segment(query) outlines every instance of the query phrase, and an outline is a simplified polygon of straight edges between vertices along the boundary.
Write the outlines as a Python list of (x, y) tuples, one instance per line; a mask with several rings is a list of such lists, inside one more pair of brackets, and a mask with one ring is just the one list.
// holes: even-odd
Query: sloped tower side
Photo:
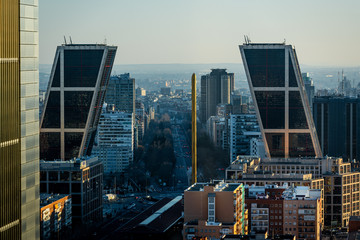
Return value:
[(291, 45), (279, 44), (256, 44), (248, 43), (239, 46), (250, 90), (255, 107), (258, 120), (261, 130), (267, 155), (270, 158), (314, 157), (323, 157), (317, 136), (313, 119), (311, 113), (295, 50)]
[(40, 159), (51, 161), (57, 159), (67, 160), (87, 155), (91, 155), (92, 148), (95, 137), (101, 111), (117, 48), (111, 46), (92, 44), (70, 44), (57, 47), (53, 67), (51, 73), (44, 106), (44, 110), (41, 117), (40, 146)]

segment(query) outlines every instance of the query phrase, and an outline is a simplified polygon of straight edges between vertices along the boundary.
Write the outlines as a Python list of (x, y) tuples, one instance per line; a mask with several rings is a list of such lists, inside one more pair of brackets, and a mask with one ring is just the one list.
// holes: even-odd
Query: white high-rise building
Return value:
[(230, 162), (235, 161), (238, 155), (250, 155), (250, 142), (252, 138), (260, 138), (261, 134), (257, 120), (256, 115), (252, 114), (231, 114), (229, 123), (230, 131)]
[(100, 120), (98, 128), (98, 146), (94, 150), (98, 156), (103, 162), (104, 168), (104, 173), (119, 172), (123, 172), (129, 165), (133, 160), (134, 144), (134, 118), (133, 113), (129, 113), (116, 111), (108, 111), (101, 114)]

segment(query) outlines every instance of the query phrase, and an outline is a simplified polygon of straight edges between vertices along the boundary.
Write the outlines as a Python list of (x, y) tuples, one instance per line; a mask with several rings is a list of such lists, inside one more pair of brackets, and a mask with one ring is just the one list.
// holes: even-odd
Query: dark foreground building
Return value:
[(55, 193), (62, 194), (71, 195), (72, 201), (72, 215), (74, 223), (90, 223), (101, 222), (103, 214), (102, 198), (103, 184), (103, 166), (101, 161), (96, 157), (64, 161), (40, 161), (40, 179), (41, 193), (46, 193), (51, 194)]

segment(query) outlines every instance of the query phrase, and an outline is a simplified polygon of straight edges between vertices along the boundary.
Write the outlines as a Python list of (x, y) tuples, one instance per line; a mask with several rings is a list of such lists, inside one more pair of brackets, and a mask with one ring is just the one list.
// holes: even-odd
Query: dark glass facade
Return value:
[(57, 159), (61, 159), (60, 151), (61, 147), (60, 140), (60, 132), (41, 132), (40, 135), (40, 159), (45, 160), (51, 161)]
[(92, 99), (93, 93), (92, 91), (64, 91), (64, 119), (65, 125), (64, 123), (65, 128), (85, 128)]
[(285, 87), (285, 49), (245, 49), (246, 59), (253, 87)]
[(57, 62), (54, 74), (52, 85), (52, 87), (60, 87), (60, 60), (58, 56), (57, 58)]
[(42, 128), (60, 128), (60, 91), (51, 91), (49, 96), (43, 122), (42, 124)]
[(291, 56), (289, 54), (289, 87), (298, 87), (297, 81), (294, 69), (294, 66), (292, 62)]
[[(57, 48), (56, 56), (52, 71), (47, 97), (41, 121), (41, 159), (50, 161), (56, 159), (68, 160), (86, 155), (90, 155), (93, 142), (90, 138), (97, 129), (97, 124), (104, 100), (106, 90), (109, 80), (116, 52), (116, 47), (111, 47), (104, 45), (88, 44), (70, 45), (62, 45)], [(54, 144), (51, 144), (49, 140), (54, 138)], [(63, 58), (63, 63), (59, 60)]]
[(263, 126), (266, 129), (283, 129), (285, 126), (285, 92), (281, 91), (255, 91), (255, 95), (259, 110)]
[(8, 1), (0, 0), (0, 14), (1, 18), (0, 25), (0, 116), (0, 239), (21, 239), (21, 227), (20, 223), (21, 215), (21, 167), (20, 118), (20, 43), (19, 0)]
[(314, 99), (313, 112), (314, 120), (316, 124), (316, 128), (324, 155), (344, 158), (346, 160), (354, 159), (359, 160), (360, 156), (358, 149), (360, 149), (359, 139), (360, 135), (359, 127), (360, 125), (360, 115), (358, 114), (360, 109), (360, 98), (334, 97), (315, 97)]
[(301, 99), (300, 92), (298, 91), (289, 91), (289, 128), (292, 129), (307, 129), (308, 127), (307, 120), (305, 114), (303, 105)]
[(267, 155), (270, 157), (283, 157), (316, 156), (321, 157), (322, 155), (316, 134), (310, 108), (308, 107), (306, 95), (299, 68), (295, 51), (291, 45), (279, 44), (256, 44), (248, 43), (240, 46), (240, 50), (246, 71), (251, 92), (257, 107), (257, 114), (261, 129), (265, 138), (264, 143), (268, 151)]
[(290, 133), (289, 136), (289, 153), (290, 157), (313, 157), (316, 155), (315, 154), (311, 137), (309, 133)]
[(103, 56), (104, 50), (66, 50), (64, 53), (64, 87), (95, 87), (96, 82), (98, 77), (100, 66)]
[(65, 159), (70, 159), (74, 157), (74, 156), (78, 156), (82, 140), (83, 136), (83, 133), (75, 132), (65, 132)]
[(285, 157), (285, 134), (281, 133), (266, 133), (266, 140), (268, 144), (269, 150), (271, 154), (272, 157)]

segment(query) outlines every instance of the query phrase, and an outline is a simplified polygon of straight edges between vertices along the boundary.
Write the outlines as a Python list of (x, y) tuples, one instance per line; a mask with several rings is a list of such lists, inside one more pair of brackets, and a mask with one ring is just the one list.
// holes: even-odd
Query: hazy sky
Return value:
[(40, 59), (40, 63), (52, 63), (56, 47), (64, 42), (63, 36), (71, 36), (74, 43), (103, 43), (105, 38), (108, 44), (118, 46), (118, 50), (115, 64), (191, 63), (220, 63), (241, 62), (238, 45), (243, 43), (244, 35), (248, 35), (253, 42), (283, 42), (285, 38), (287, 43), (295, 46), (301, 64), (324, 66), (360, 66), (360, 0), (354, 0), (260, 0), (77, 0), (39, 0)]

